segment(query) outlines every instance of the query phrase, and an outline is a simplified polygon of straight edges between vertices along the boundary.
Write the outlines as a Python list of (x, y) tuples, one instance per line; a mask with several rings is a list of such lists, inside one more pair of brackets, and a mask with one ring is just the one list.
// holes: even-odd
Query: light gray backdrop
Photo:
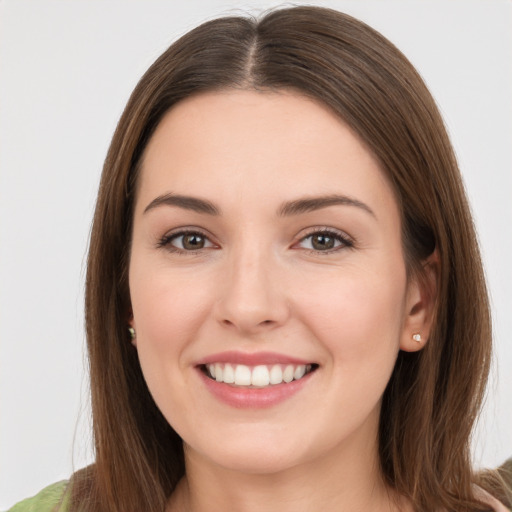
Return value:
[[(100, 170), (115, 124), (131, 91), (146, 68), (174, 39), (203, 20), (222, 14), (244, 11), (256, 12), (277, 4), (265, 1), (243, 2), (214, 0), (160, 1), (95, 1), (4, 0), (0, 2), (0, 489), (0, 510), (54, 481), (68, 477), (74, 468), (79, 468), (92, 460), (86, 375), (84, 371), (83, 294), (84, 265), (91, 216)], [(496, 352), (490, 391), (475, 445), (474, 458), (477, 465), (496, 465), (512, 454), (512, 269), (512, 30), (512, 3), (498, 0), (480, 1), (357, 0), (351, 1), (297, 2), (318, 4), (341, 9), (368, 22), (397, 44), (420, 70), (442, 109), (458, 155), (480, 233), (494, 309)]]

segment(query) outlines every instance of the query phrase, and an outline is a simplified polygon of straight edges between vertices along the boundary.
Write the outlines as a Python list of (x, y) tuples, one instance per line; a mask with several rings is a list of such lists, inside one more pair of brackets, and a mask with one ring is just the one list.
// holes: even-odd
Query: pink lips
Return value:
[(220, 401), (232, 407), (239, 408), (265, 408), (274, 406), (290, 398), (300, 391), (310, 380), (314, 372), (306, 375), (300, 379), (287, 383), (277, 384), (262, 388), (242, 387), (215, 381), (203, 372), (204, 365), (218, 363), (242, 364), (249, 366), (280, 364), (306, 365), (312, 362), (270, 352), (262, 352), (250, 354), (246, 353), (229, 351), (215, 354), (204, 358), (196, 363), (196, 368), (199, 376), (209, 392)]
[(250, 353), (246, 353), (231, 351), (227, 351), (211, 355), (198, 361), (195, 365), (204, 365), (218, 362), (236, 364), (242, 364), (250, 366), (277, 364), (295, 364), (293, 365), (308, 364), (312, 362), (281, 354), (269, 352)]

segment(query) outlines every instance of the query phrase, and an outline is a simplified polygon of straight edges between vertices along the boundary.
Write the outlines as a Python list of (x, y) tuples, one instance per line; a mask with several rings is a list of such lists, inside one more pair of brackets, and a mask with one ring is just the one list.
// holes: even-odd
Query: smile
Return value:
[(301, 379), (316, 369), (317, 365), (313, 364), (286, 364), (258, 365), (252, 366), (241, 364), (219, 363), (211, 363), (203, 366), (203, 371), (209, 377), (220, 383), (230, 384), (235, 387), (252, 388), (263, 388), (299, 380)]
[(281, 403), (290, 399), (314, 381), (320, 365), (307, 360), (293, 356), (271, 352), (248, 353), (239, 351), (227, 351), (222, 353), (211, 354), (195, 362), (194, 366), (207, 391), (221, 402), (235, 408), (242, 409), (258, 409), (276, 406)]

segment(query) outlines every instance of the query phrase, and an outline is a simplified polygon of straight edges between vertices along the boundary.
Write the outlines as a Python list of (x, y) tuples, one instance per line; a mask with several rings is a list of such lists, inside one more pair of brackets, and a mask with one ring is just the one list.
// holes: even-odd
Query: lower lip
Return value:
[(301, 390), (308, 381), (314, 372), (309, 373), (300, 379), (287, 383), (277, 384), (262, 388), (254, 388), (238, 387), (213, 380), (204, 374), (202, 370), (198, 368), (198, 372), (209, 391), (218, 399), (222, 402), (232, 407), (239, 408), (266, 408), (274, 406), (290, 398)]

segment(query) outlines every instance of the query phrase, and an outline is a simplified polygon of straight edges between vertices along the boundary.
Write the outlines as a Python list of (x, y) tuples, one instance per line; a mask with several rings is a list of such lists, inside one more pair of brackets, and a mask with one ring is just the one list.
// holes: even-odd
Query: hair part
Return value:
[(413, 66), (387, 39), (360, 21), (333, 10), (315, 7), (297, 7), (270, 11), (259, 20), (231, 16), (207, 22), (181, 37), (148, 69), (133, 92), (118, 125), (104, 165), (91, 234), (86, 283), (86, 324), (89, 355), (96, 464), (75, 475), (74, 501), (87, 511), (161, 511), (184, 471), (182, 441), (159, 411), (149, 392), (127, 330), (130, 307), (128, 271), (134, 205), (141, 164), (146, 145), (165, 114), (182, 99), (208, 91), (236, 89), (263, 91), (295, 90), (327, 106), (355, 132), (376, 157), (394, 189), (401, 212), (404, 253), (409, 274), (421, 279), (424, 275), (422, 263), (436, 249), (440, 260), (435, 321), (427, 346), (418, 353), (400, 353), (383, 398), (379, 436), (379, 454), (382, 471), (388, 485), (411, 500), (417, 510), (484, 510), (470, 489), (476, 478), (471, 469), (469, 438), (482, 401), (490, 363), (491, 327), (488, 300), (476, 236), (456, 160), (436, 104)]

